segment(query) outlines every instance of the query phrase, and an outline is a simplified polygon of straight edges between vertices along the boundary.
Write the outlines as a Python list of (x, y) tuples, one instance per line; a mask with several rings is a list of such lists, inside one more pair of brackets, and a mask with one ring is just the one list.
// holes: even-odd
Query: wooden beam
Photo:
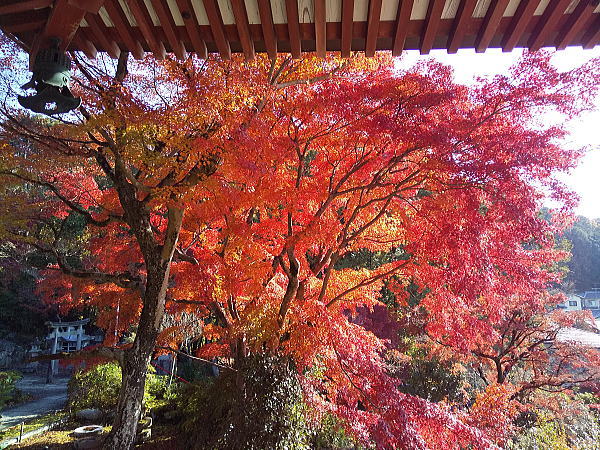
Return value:
[(68, 0), (68, 3), (79, 8), (84, 10), (87, 13), (97, 14), (104, 3), (104, 0)]
[(596, 17), (594, 23), (585, 34), (582, 40), (582, 44), (584, 49), (590, 49), (600, 42), (600, 17)]
[(214, 42), (222, 58), (226, 60), (231, 59), (231, 52), (230, 45), (224, 34), (224, 26), (218, 5), (216, 0), (203, 0), (203, 4), (208, 17)]
[(549, 36), (558, 23), (558, 22), (563, 15), (571, 0), (552, 0), (548, 5), (545, 10), (531, 36), (528, 42), (529, 50), (536, 51), (546, 44)]
[(445, 3), (445, 0), (430, 0), (427, 13), (426, 20), (425, 30), (422, 36), (420, 48), (420, 54), (428, 54), (432, 48), (433, 44), (438, 28)]
[(290, 49), (293, 58), (300, 58), (302, 49), (301, 48), (301, 42), (299, 22), (298, 4), (296, 0), (286, 0), (286, 10)]
[(323, 58), (326, 56), (326, 0), (314, 0), (314, 10), (315, 32), (315, 44), (317, 56)]
[(453, 22), (452, 29), (449, 36), (447, 50), (449, 54), (457, 53), (458, 49), (460, 46), (464, 37), (467, 24), (471, 19), (478, 0), (462, 0), (459, 6)]
[(341, 55), (344, 59), (350, 57), (351, 49), (352, 45), (353, 31), (353, 20), (354, 4), (354, 0), (343, 0), (342, 7), (342, 23), (341, 46)]
[(583, 26), (590, 18), (596, 6), (595, 0), (581, 0), (575, 9), (570, 15), (568, 20), (560, 31), (555, 42), (556, 47), (559, 51), (565, 49), (573, 40), (576, 35), (581, 31)]
[(130, 52), (137, 59), (142, 59), (144, 56), (144, 51), (140, 43), (131, 35), (129, 23), (120, 6), (115, 0), (106, 0), (105, 4), (105, 8), (118, 34), (123, 42), (124, 48), (121, 49)]
[(60, 45), (60, 49), (66, 49), (78, 30), (80, 24), (85, 15), (84, 10), (72, 5), (66, 0), (58, 0), (53, 8), (45, 28), (43, 32), (42, 39), (47, 38), (58, 38), (61, 40)]
[(151, 3), (159, 19), (161, 27), (164, 31), (172, 51), (176, 56), (177, 58), (182, 60), (187, 58), (187, 53), (184, 44), (178, 36), (175, 30), (175, 24), (171, 12), (167, 3), (162, 0), (152, 0)]
[(375, 55), (377, 41), (379, 30), (380, 18), (382, 6), (382, 0), (369, 0), (369, 7), (367, 27), (367, 34), (365, 48), (365, 54), (367, 57), (371, 57)]
[(93, 43), (88, 40), (80, 30), (73, 39), (73, 41), (86, 56), (87, 58), (91, 59), (95, 59), (97, 55), (97, 50)]
[(190, 0), (177, 0), (177, 4), (183, 20), (188, 35), (192, 44), (194, 50), (198, 57), (204, 59), (208, 57), (207, 47), (199, 32), (199, 26), (193, 6)]
[(410, 20), (414, 0), (400, 0), (397, 16), (396, 27), (392, 51), (392, 56), (399, 56), (403, 51), (408, 30), (408, 24)]
[(486, 51), (495, 33), (502, 17), (508, 5), (510, 0), (492, 0), (489, 6), (484, 20), (476, 40), (475, 47), (478, 54)]
[(254, 44), (249, 29), (249, 22), (245, 5), (244, 0), (230, 0), (238, 34), (245, 58), (248, 61), (254, 60), (255, 54)]
[(156, 59), (162, 60), (166, 55), (166, 51), (163, 43), (157, 40), (153, 24), (147, 9), (142, 0), (128, 0), (128, 5), (137, 25), (149, 48), (153, 53)]
[(5, 15), (34, 10), (35, 9), (44, 8), (53, 4), (53, 0), (30, 0), (28, 1), (19, 1), (1, 6), (0, 7), (0, 15)]
[(541, 0), (528, 0), (520, 2), (511, 22), (508, 27), (503, 37), (501, 45), (504, 52), (508, 52), (512, 51), (520, 40), (522, 35), (531, 19)]
[(94, 38), (108, 54), (112, 58), (117, 59), (120, 55), (121, 51), (117, 44), (108, 35), (105, 30), (102, 29), (97, 15), (89, 13), (85, 15), (85, 19)]
[(273, 60), (277, 57), (277, 40), (275, 34), (270, 0), (258, 0), (258, 5), (262, 31), (265, 46), (270, 59)]

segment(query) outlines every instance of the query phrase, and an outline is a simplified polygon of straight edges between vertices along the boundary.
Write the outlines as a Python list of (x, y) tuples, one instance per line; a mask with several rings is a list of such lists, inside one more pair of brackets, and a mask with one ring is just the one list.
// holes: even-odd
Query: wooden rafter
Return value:
[(123, 50), (130, 50), (135, 59), (142, 59), (144, 56), (144, 51), (140, 43), (133, 36), (130, 31), (130, 28), (127, 20), (120, 6), (115, 0), (106, 0), (104, 6), (111, 20), (115, 27), (118, 34), (123, 42), (124, 46)]
[(286, 12), (287, 16), (290, 50), (293, 58), (299, 58), (301, 54), (301, 42), (299, 20), (298, 5), (297, 0), (285, 0), (286, 8)]
[(202, 38), (199, 31), (199, 25), (197, 21), (196, 14), (192, 4), (190, 0), (177, 0), (177, 5), (181, 14), (187, 34), (192, 44), (194, 50), (198, 57), (205, 59), (208, 57), (207, 47), (205, 42)]
[(253, 60), (255, 56), (254, 44), (250, 33), (249, 22), (245, 5), (243, 0), (231, 0), (231, 4), (240, 41), (246, 60)]
[(576, 35), (581, 32), (582, 28), (591, 16), (596, 6), (595, 0), (581, 0), (575, 9), (570, 15), (569, 18), (560, 31), (555, 42), (556, 48), (563, 51), (573, 40)]
[(484, 21), (477, 38), (475, 46), (478, 53), (484, 52), (488, 47), (496, 31), (502, 17), (508, 5), (510, 0), (493, 0), (489, 6)]
[(584, 49), (591, 49), (600, 42), (600, 16), (595, 19), (593, 25), (589, 29), (583, 36), (582, 44)]
[[(93, 52), (88, 41), (99, 51), (107, 51), (113, 58), (123, 51), (131, 52), (137, 59), (143, 57), (144, 51), (152, 51), (157, 58), (164, 58), (168, 50), (181, 59), (190, 51), (205, 59), (209, 52), (219, 52), (222, 58), (230, 58), (232, 51), (243, 53), (247, 59), (252, 59), (257, 51), (266, 52), (272, 60), (281, 52), (291, 53), (294, 58), (300, 58), (303, 51), (314, 51), (321, 58), (329, 51), (340, 51), (341, 57), (350, 57), (353, 50), (372, 56), (379, 49), (391, 50), (393, 55), (399, 55), (405, 49), (419, 49), (424, 55), (433, 48), (446, 47), (448, 53), (455, 53), (461, 48), (470, 48), (482, 52), (491, 47), (501, 46), (505, 52), (518, 47), (537, 49), (544, 46), (555, 46), (559, 49), (576, 45), (588, 48), (599, 44), (598, 32), (600, 17), (599, 0), (363, 0), (144, 0), (0, 0), (0, 29), (34, 55), (41, 46), (47, 46), (51, 37), (58, 37), (66, 49)], [(473, 17), (477, 10), (483, 10), (484, 16)]]
[(315, 38), (316, 50), (317, 56), (321, 57), (325, 57), (327, 49), (326, 48), (326, 0), (314, 0), (314, 11), (315, 33)]
[(425, 29), (422, 36), (420, 47), (421, 54), (428, 54), (432, 48), (437, 31), (440, 23), (443, 10), (445, 4), (445, 0), (431, 0), (429, 3), (426, 19)]
[(271, 59), (275, 59), (277, 54), (277, 40), (275, 34), (270, 0), (258, 0), (259, 12), (263, 37), (267, 53)]
[(516, 11), (514, 16), (505, 33), (501, 44), (503, 51), (507, 52), (512, 51), (520, 40), (522, 35), (531, 19), (541, 0), (528, 0), (526, 1), (521, 1)]
[(528, 43), (529, 48), (533, 51), (539, 50), (544, 45), (550, 34), (557, 24), (559, 20), (563, 15), (571, 0), (553, 0), (548, 5), (531, 36)]
[(376, 48), (380, 22), (380, 18), (382, 6), (382, 0), (370, 0), (369, 5), (367, 28), (367, 34), (365, 48), (365, 54), (368, 58), (374, 56)]
[(156, 59), (163, 59), (166, 55), (166, 51), (162, 42), (156, 39), (156, 35), (151, 18), (145, 5), (143, 0), (129, 0), (128, 5), (131, 12), (141, 33), (145, 40), (149, 49), (153, 52)]
[(231, 58), (231, 50), (229, 42), (225, 37), (222, 17), (216, 0), (203, 0), (203, 4), (209, 21), (214, 42), (222, 58), (227, 60)]
[(175, 24), (168, 4), (162, 0), (152, 0), (152, 5), (159, 19), (161, 26), (164, 31), (172, 51), (178, 59), (185, 59), (187, 56), (187, 52), (183, 43), (177, 34), (175, 28)]
[(341, 41), (341, 56), (345, 58), (350, 57), (352, 47), (353, 29), (354, 0), (343, 0), (342, 7)]
[(97, 55), (97, 50), (95, 46), (87, 37), (84, 32), (80, 29), (79, 31), (73, 39), (78, 45), (82, 50), (86, 57), (90, 59), (95, 59)]
[(101, 47), (113, 58), (116, 59), (120, 56), (121, 51), (117, 44), (110, 37), (102, 27), (99, 22), (100, 19), (95, 14), (89, 13), (85, 15), (85, 19), (96, 42), (100, 43)]
[(393, 56), (399, 56), (402, 52), (404, 48), (406, 39), (408, 32), (408, 26), (413, 6), (414, 0), (402, 0), (398, 7), (396, 26), (392, 50)]
[(457, 52), (465, 35), (467, 23), (471, 20), (477, 1), (478, 0), (462, 0), (458, 8), (457, 13), (454, 19), (448, 42), (447, 52), (452, 54)]
[(36, 9), (48, 7), (52, 5), (53, 0), (30, 0), (26, 1), (19, 1), (0, 6), (0, 15), (5, 15), (17, 13), (22, 12), (28, 12)]

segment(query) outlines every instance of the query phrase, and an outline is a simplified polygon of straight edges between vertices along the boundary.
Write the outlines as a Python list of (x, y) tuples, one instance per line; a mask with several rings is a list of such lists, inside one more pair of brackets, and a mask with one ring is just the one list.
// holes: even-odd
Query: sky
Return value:
[[(597, 97), (595, 110), (567, 123), (567, 129), (571, 133), (565, 145), (580, 147), (587, 147), (588, 151), (582, 159), (578, 167), (571, 173), (561, 178), (580, 196), (580, 203), (575, 213), (590, 218), (600, 218), (600, 96)], [(401, 66), (409, 67), (419, 60), (425, 58), (433, 58), (454, 68), (456, 82), (467, 84), (473, 81), (475, 77), (492, 75), (505, 72), (520, 56), (521, 52), (517, 50), (510, 53), (504, 53), (499, 49), (488, 49), (484, 54), (476, 54), (473, 49), (464, 49), (455, 54), (448, 54), (443, 50), (432, 51), (428, 57), (421, 56), (418, 51), (404, 51)], [(570, 47), (555, 54), (552, 61), (559, 70), (567, 70), (580, 65), (593, 58), (600, 58), (600, 46), (590, 50), (584, 50), (578, 47)]]

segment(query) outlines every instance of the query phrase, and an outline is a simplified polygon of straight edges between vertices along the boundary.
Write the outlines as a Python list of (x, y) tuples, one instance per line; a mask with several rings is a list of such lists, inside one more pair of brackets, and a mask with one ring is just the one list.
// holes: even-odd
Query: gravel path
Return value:
[(67, 387), (68, 379), (55, 379), (54, 383), (48, 384), (45, 383), (45, 377), (37, 377), (26, 375), (16, 384), (18, 388), (31, 395), (33, 399), (26, 403), (1, 411), (0, 430), (16, 425), (23, 421), (27, 421), (51, 411), (62, 409), (65, 405), (67, 397)]

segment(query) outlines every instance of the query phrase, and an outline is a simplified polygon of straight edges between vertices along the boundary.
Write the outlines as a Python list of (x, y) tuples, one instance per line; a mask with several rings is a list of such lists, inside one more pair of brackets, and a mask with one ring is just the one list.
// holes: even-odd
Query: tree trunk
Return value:
[(183, 215), (183, 211), (178, 209), (169, 209), (169, 224), (163, 246), (155, 247), (153, 254), (146, 252), (147, 279), (143, 299), (143, 306), (135, 339), (132, 347), (126, 350), (122, 370), (122, 383), (120, 391), (116, 417), (111, 431), (105, 443), (105, 448), (123, 450), (132, 448), (136, 440), (137, 424), (141, 414), (147, 368), (155, 348), (156, 341), (161, 329), (165, 308), (165, 302), (171, 263), (175, 246), (177, 242)]
[(144, 303), (135, 339), (132, 347), (126, 350), (122, 370), (123, 375), (116, 415), (112, 430), (107, 439), (106, 448), (117, 449), (130, 449), (135, 442), (138, 421), (141, 414), (147, 368), (155, 348), (155, 343), (159, 333), (164, 313), (165, 297), (169, 273), (168, 264), (161, 277), (149, 276), (146, 291), (144, 298)]

